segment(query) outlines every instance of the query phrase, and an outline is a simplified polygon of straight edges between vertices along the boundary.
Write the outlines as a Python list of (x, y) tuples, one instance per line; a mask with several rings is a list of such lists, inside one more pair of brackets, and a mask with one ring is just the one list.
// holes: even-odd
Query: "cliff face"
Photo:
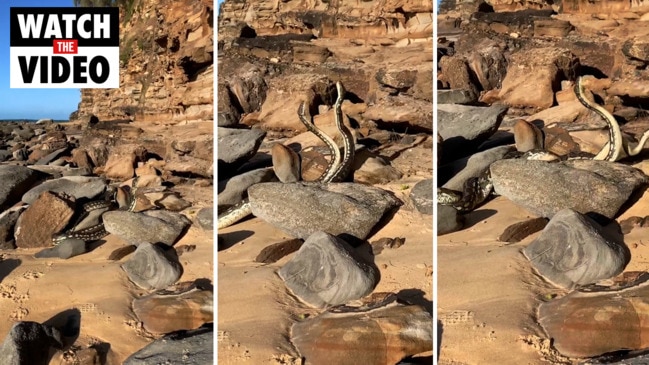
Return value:
[(135, 9), (130, 16), (125, 9), (120, 9), (120, 89), (84, 89), (81, 93), (81, 99), (76, 116), (72, 116), (71, 120), (87, 120), (88, 116), (95, 115), (101, 120), (119, 119), (171, 123), (190, 121), (213, 120), (213, 2), (208, 0), (140, 0), (135, 2)]

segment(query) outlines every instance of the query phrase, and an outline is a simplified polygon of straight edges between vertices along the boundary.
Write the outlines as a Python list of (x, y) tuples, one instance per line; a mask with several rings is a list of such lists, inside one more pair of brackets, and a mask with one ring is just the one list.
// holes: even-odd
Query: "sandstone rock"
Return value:
[(264, 168), (250, 171), (233, 177), (227, 180), (218, 181), (218, 207), (228, 207), (238, 203), (247, 196), (247, 191), (250, 186), (262, 182), (268, 182), (276, 179), (272, 168)]
[(175, 292), (158, 294), (154, 294), (139, 298), (133, 299), (133, 311), (139, 320), (143, 323), (143, 327), (149, 332), (162, 334), (180, 330), (186, 330), (195, 329), (206, 323), (213, 322), (213, 294), (211, 291), (196, 289), (179, 293)]
[(163, 249), (146, 241), (139, 244), (132, 257), (121, 266), (128, 276), (131, 281), (139, 287), (146, 290), (157, 289), (155, 290), (163, 289), (177, 281), (181, 276), (183, 272), (182, 266), (175, 257), (171, 256), (169, 252), (174, 250), (163, 251)]
[(149, 365), (153, 363), (166, 363), (195, 365), (206, 364), (210, 364), (214, 362), (213, 347), (213, 329), (210, 325), (195, 330), (174, 332), (154, 341), (130, 356), (124, 361), (124, 365)]
[(623, 45), (622, 50), (623, 54), (633, 60), (640, 60), (645, 62), (649, 62), (649, 42), (645, 39), (637, 38), (627, 40)]
[(433, 214), (433, 178), (419, 181), (412, 189), (410, 193), (410, 198), (415, 206), (416, 209), (421, 213), (431, 215)]
[(146, 242), (163, 243), (171, 246), (177, 241), (185, 229), (190, 223), (188, 219), (181, 214), (163, 211), (149, 211), (142, 213), (136, 213), (124, 211), (111, 211), (103, 214), (103, 219), (106, 231), (118, 236), (131, 244), (138, 245), (142, 242)]
[(455, 208), (446, 205), (442, 205), (438, 204), (437, 208), (437, 218), (436, 216), (437, 231), (438, 235), (441, 235), (454, 232), (461, 230), (464, 226), (464, 219)]
[(52, 245), (52, 235), (61, 231), (68, 224), (74, 213), (74, 209), (71, 202), (67, 201), (52, 193), (46, 191), (41, 194), (20, 216), (16, 224), (15, 231), (16, 246), (20, 248), (49, 247)]
[(574, 28), (569, 21), (554, 19), (540, 19), (534, 21), (534, 37), (564, 37), (568, 35)]
[[(48, 150), (42, 150), (40, 151), (44, 151), (44, 155), (42, 157), (38, 158), (36, 162), (33, 164), (38, 165), (46, 165), (51, 163), (58, 158), (63, 154), (68, 151), (68, 147), (63, 147), (65, 148), (61, 148), (54, 151)], [(30, 154), (30, 159), (32, 159), (32, 157)]]
[(135, 164), (136, 158), (135, 153), (131, 152), (132, 153), (128, 153), (118, 154), (114, 153), (110, 155), (105, 165), (104, 172), (107, 178), (111, 179), (120, 180), (124, 180), (129, 179), (133, 177), (135, 172)]
[(3, 211), (19, 201), (22, 194), (29, 190), (34, 183), (40, 179), (42, 175), (37, 172), (25, 167), (19, 166), (5, 165), (0, 167), (0, 181), (4, 182), (0, 186), (0, 211)]
[(630, 252), (621, 240), (616, 240), (603, 232), (602, 227), (591, 219), (570, 209), (565, 209), (556, 213), (547, 225), (539, 237), (524, 249), (523, 253), (532, 263), (535, 269), (547, 280), (558, 286), (569, 289), (579, 285), (591, 284), (601, 280), (613, 277), (621, 272), (630, 259)]
[[(392, 365), (407, 357), (433, 350), (432, 331), (433, 322), (431, 315), (419, 306), (391, 305), (359, 313), (333, 313), (327, 312), (314, 318), (294, 324), (291, 330), (291, 340), (308, 363), (319, 364), (327, 363), (344, 365), (363, 364)], [(349, 328), (354, 328), (353, 336), (349, 335)]]
[[(479, 176), (486, 171), (493, 162), (503, 159), (507, 153), (513, 152), (513, 148), (509, 146), (498, 146), (455, 161), (450, 164), (441, 167), (438, 171), (439, 181), (443, 183), (443, 187), (451, 190), (462, 191), (464, 185), (468, 179)], [(449, 180), (448, 176), (453, 176)]]
[(15, 249), (14, 229), (20, 214), (24, 211), (25, 207), (16, 208), (10, 209), (0, 213), (0, 249)]
[[(290, 184), (276, 183), (262, 183), (250, 187), (248, 192), (253, 214), (298, 238), (306, 238), (318, 231), (322, 231), (336, 235), (347, 233), (361, 239), (367, 238), (384, 216), (401, 205), (400, 201), (388, 192), (377, 188), (357, 184), (345, 183), (335, 183), (322, 186), (299, 183)], [(344, 218), (340, 215), (340, 211), (345, 212)]]
[(415, 126), (423, 131), (432, 132), (432, 103), (402, 96), (396, 96), (385, 99), (380, 105), (369, 106), (363, 116), (367, 119), (386, 122), (403, 123), (407, 123)]
[(22, 197), (22, 201), (28, 204), (32, 204), (43, 192), (48, 191), (58, 193), (64, 193), (79, 199), (92, 199), (98, 196), (104, 192), (106, 188), (106, 183), (104, 179), (99, 177), (71, 176), (55, 179), (46, 181), (25, 193)]
[(453, 89), (449, 90), (437, 90), (437, 104), (472, 104), (477, 102), (477, 96), (473, 94), (468, 90), (462, 89)]
[(487, 91), (501, 88), (502, 82), (507, 73), (507, 61), (504, 56), (502, 46), (496, 42), (489, 39), (486, 39), (475, 45), (472, 52), (467, 57), (467, 63), (470, 69), (475, 76), (481, 89)]
[(640, 171), (628, 166), (604, 161), (584, 160), (576, 160), (559, 163), (549, 163), (541, 161), (515, 160), (501, 160), (493, 163), (490, 168), (495, 191), (541, 217), (551, 217), (560, 210), (568, 208), (584, 214), (594, 212), (610, 218), (615, 216), (634, 190), (649, 181), (647, 177)]
[[(383, 184), (400, 179), (404, 175), (400, 171), (393, 167), (388, 160), (371, 152), (366, 149), (360, 151), (356, 151), (354, 166), (352, 168), (354, 175), (354, 181), (360, 183), (364, 183), (372, 185), (377, 184)], [(358, 162), (364, 160), (361, 166), (357, 168)]]
[(221, 169), (221, 164), (225, 170), (231, 166), (237, 166), (251, 158), (257, 151), (266, 133), (257, 129), (247, 130), (218, 128), (218, 149), (219, 169)]
[(451, 89), (457, 89), (469, 92), (468, 93), (470, 99), (476, 99), (479, 93), (477, 88), (472, 81), (469, 72), (469, 68), (465, 60), (459, 57), (455, 56), (453, 57), (443, 57), (440, 61), (439, 66), (443, 75), (444, 79), (448, 81)]
[(343, 304), (351, 300), (358, 299), (370, 293), (378, 283), (379, 275), (378, 269), (365, 261), (349, 244), (339, 238), (324, 232), (315, 232), (307, 238), (294, 257), (277, 272), (287, 286), (298, 298), (312, 306), (322, 308)]
[(54, 247), (45, 249), (33, 255), (38, 258), (56, 258), (67, 259), (87, 252), (86, 242), (82, 240), (76, 239), (67, 239), (58, 244)]

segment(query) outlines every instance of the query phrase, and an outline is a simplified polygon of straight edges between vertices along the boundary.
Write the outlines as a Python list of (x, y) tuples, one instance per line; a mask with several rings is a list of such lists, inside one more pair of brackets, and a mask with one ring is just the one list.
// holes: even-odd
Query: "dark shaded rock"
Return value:
[(0, 150), (0, 162), (2, 162), (6, 161), (12, 157), (13, 157), (13, 152), (9, 150)]
[(247, 195), (247, 191), (250, 186), (261, 182), (278, 181), (272, 168), (263, 168), (250, 171), (233, 177), (227, 180), (218, 181), (218, 203), (219, 211), (222, 209), (226, 209), (242, 201)]
[(470, 75), (468, 65), (463, 57), (453, 56), (443, 57), (438, 64), (441, 69), (441, 77), (446, 81), (447, 81), (451, 89), (459, 89), (467, 92), (470, 99), (477, 99), (478, 95), (479, 95), (478, 88), (474, 83)]
[(42, 175), (26, 167), (9, 165), (0, 166), (0, 181), (3, 181), (0, 185), (0, 211), (3, 211), (19, 201), (21, 196), (35, 183), (37, 182)]
[(34, 257), (39, 258), (55, 258), (67, 259), (87, 252), (86, 244), (85, 241), (77, 239), (66, 239), (54, 247), (45, 249), (35, 254)]
[(267, 264), (273, 263), (290, 254), (298, 250), (302, 246), (303, 242), (301, 239), (291, 239), (266, 246), (258, 255), (255, 259), (255, 263), (256, 262)]
[(633, 216), (619, 222), (621, 228), (622, 234), (626, 234), (630, 233), (633, 229), (642, 225), (646, 218), (644, 218), (637, 216)]
[(516, 223), (508, 226), (498, 239), (499, 241), (512, 243), (519, 242), (527, 237), (532, 234), (540, 231), (545, 228), (548, 222), (547, 218), (534, 218), (529, 220), (521, 222)]
[(541, 276), (556, 285), (570, 289), (576, 286), (594, 283), (600, 280), (607, 279), (621, 273), (630, 259), (630, 252), (621, 240), (616, 240), (605, 233), (600, 225), (588, 217), (569, 209), (565, 209), (558, 212), (550, 221), (539, 237), (526, 247), (523, 252)]
[(368, 263), (347, 243), (339, 238), (324, 232), (316, 232), (309, 237), (291, 260), (277, 272), (289, 289), (301, 300), (315, 307), (322, 308), (346, 303), (351, 300), (360, 298), (370, 293), (378, 283), (380, 274), (376, 268)]
[(198, 224), (202, 229), (209, 230), (213, 230), (213, 217), (214, 207), (206, 207), (205, 208), (201, 208), (198, 212), (196, 216), (196, 220)]
[(106, 231), (116, 235), (128, 242), (134, 245), (139, 245), (140, 242), (160, 242), (169, 245), (173, 245), (180, 237), (183, 233), (185, 229), (191, 222), (182, 214), (159, 210), (157, 211), (149, 211), (142, 213), (136, 213), (125, 211), (110, 211), (103, 214), (103, 219)]
[(395, 249), (401, 247), (405, 242), (405, 237), (384, 237), (380, 239), (370, 243), (372, 248), (372, 251), (375, 256), (380, 254), (384, 249)]
[(51, 326), (35, 322), (25, 321), (15, 323), (0, 348), (0, 358), (3, 364), (10, 365), (45, 365), (49, 364), (51, 348), (57, 349), (61, 349), (63, 345), (61, 334), (57, 329)]
[(441, 156), (442, 164), (474, 153), (479, 145), (487, 140), (490, 136), (494, 134), (500, 125), (507, 109), (505, 106), (477, 107), (452, 104), (440, 104), (438, 107), (438, 132), (444, 140), (443, 145), (444, 155)]
[(414, 186), (410, 193), (410, 197), (416, 209), (421, 213), (431, 215), (433, 214), (433, 182), (432, 178), (420, 181)]
[(201, 326), (205, 323), (213, 322), (213, 293), (209, 290), (193, 289), (185, 292), (173, 292), (157, 293), (143, 297), (134, 299), (133, 304), (133, 311), (137, 317), (143, 324), (144, 328), (151, 333), (167, 333), (179, 330), (184, 330), (195, 329)]
[(112, 251), (107, 260), (118, 261), (130, 254), (134, 252), (137, 248), (137, 246), (133, 245), (127, 245), (116, 249)]
[(560, 210), (568, 208), (585, 214), (592, 212), (613, 218), (635, 190), (649, 181), (646, 175), (639, 170), (622, 164), (604, 161), (586, 160), (576, 160), (557, 163), (515, 159), (497, 161), (490, 166), (491, 174), (496, 192), (541, 217), (551, 217)]
[(438, 235), (448, 234), (454, 232), (461, 230), (464, 226), (464, 217), (454, 208), (450, 206), (437, 204), (437, 230)]
[(467, 180), (473, 177), (478, 177), (487, 170), (492, 163), (504, 158), (506, 154), (515, 150), (510, 146), (501, 146), (492, 148), (452, 162), (439, 168), (438, 183), (442, 183), (444, 188), (458, 191), (462, 191), (464, 185)]
[(65, 148), (61, 148), (49, 153), (35, 162), (35, 165), (46, 165), (50, 163), (55, 160), (68, 150), (68, 147), (63, 147)]
[(361, 364), (392, 365), (407, 357), (432, 350), (433, 345), (432, 336), (433, 323), (432, 316), (421, 307), (398, 305), (393, 304), (364, 312), (354, 313), (326, 313), (293, 325), (291, 331), (291, 340), (308, 363), (317, 364), (355, 365)]
[(72, 203), (52, 193), (45, 191), (20, 215), (15, 227), (15, 232), (16, 246), (20, 248), (48, 247), (52, 246), (52, 235), (62, 231), (68, 224), (74, 213), (74, 208)]
[(123, 365), (140, 365), (163, 364), (203, 365), (214, 363), (213, 347), (213, 329), (210, 325), (195, 330), (174, 332), (154, 341), (130, 356), (124, 361)]
[(477, 102), (477, 96), (469, 90), (463, 89), (443, 89), (437, 91), (437, 104), (472, 104)]
[(13, 208), (4, 212), (0, 214), (0, 249), (14, 249), (16, 248), (14, 236), (14, 232), (15, 226), (20, 215), (24, 211), (25, 207), (21, 207), (19, 208)]
[(155, 289), (163, 289), (177, 281), (183, 273), (182, 267), (176, 258), (171, 256), (169, 252), (174, 250), (165, 251), (161, 248), (148, 242), (144, 242), (139, 244), (132, 257), (120, 266), (127, 274), (130, 280), (138, 286), (146, 290)]
[(322, 185), (299, 183), (286, 184), (282, 183), (260, 183), (249, 188), (249, 196), (253, 214), (297, 238), (306, 238), (315, 232), (322, 231), (336, 235), (347, 233), (361, 239), (367, 238), (384, 216), (402, 204), (400, 201), (390, 193), (378, 188), (350, 183), (337, 183)]
[(257, 151), (262, 141), (266, 134), (266, 132), (259, 129), (253, 129), (249, 130), (243, 129), (238, 129), (218, 128), (218, 165), (219, 171), (225, 172), (239, 166), (244, 162), (251, 158)]
[(97, 197), (105, 191), (106, 187), (106, 183), (104, 179), (100, 177), (70, 176), (60, 178), (46, 181), (31, 189), (22, 196), (22, 201), (28, 204), (30, 204), (34, 202), (42, 192), (47, 191), (66, 194), (74, 197), (77, 199), (83, 198), (90, 199)]

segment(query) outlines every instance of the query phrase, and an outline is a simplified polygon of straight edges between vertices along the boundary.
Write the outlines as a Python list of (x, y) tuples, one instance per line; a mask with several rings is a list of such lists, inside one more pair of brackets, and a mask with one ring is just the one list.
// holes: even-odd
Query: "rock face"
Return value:
[(120, 87), (116, 89), (82, 89), (77, 119), (86, 120), (92, 114), (103, 120), (134, 118), (139, 121), (156, 120), (185, 121), (213, 120), (213, 2), (205, 0), (159, 1), (146, 0), (139, 3), (136, 11), (129, 15), (122, 9), (120, 16), (120, 61)]
[(74, 210), (71, 203), (50, 192), (43, 192), (33, 204), (29, 206), (19, 218), (15, 228), (16, 246), (20, 248), (47, 247), (52, 245), (51, 239), (53, 234), (61, 231), (68, 223), (74, 214)]
[(212, 364), (214, 361), (213, 348), (213, 329), (210, 325), (195, 330), (187, 331), (180, 331), (168, 334), (146, 346), (126, 359), (123, 364), (126, 365), (138, 365), (161, 364), (167, 363), (172, 364), (184, 364), (191, 365)]

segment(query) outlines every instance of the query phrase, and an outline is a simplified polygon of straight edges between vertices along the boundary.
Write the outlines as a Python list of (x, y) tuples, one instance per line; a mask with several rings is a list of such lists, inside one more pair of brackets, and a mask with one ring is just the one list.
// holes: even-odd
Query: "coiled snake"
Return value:
[[(346, 179), (352, 169), (355, 153), (354, 141), (352, 133), (345, 125), (343, 121), (342, 107), (342, 101), (344, 100), (345, 90), (341, 82), (336, 82), (337, 97), (334, 107), (335, 122), (343, 140), (343, 151), (342, 156), (339, 148), (333, 139), (316, 126), (312, 118), (307, 119), (305, 115), (305, 102), (302, 102), (299, 107), (297, 113), (300, 120), (305, 126), (307, 130), (313, 133), (326, 144), (332, 156), (332, 157), (322, 175), (312, 183), (321, 183), (338, 182)], [(224, 228), (232, 225), (251, 214), (252, 211), (249, 199), (245, 198), (239, 203), (232, 206), (222, 214), (218, 216), (218, 229)]]

